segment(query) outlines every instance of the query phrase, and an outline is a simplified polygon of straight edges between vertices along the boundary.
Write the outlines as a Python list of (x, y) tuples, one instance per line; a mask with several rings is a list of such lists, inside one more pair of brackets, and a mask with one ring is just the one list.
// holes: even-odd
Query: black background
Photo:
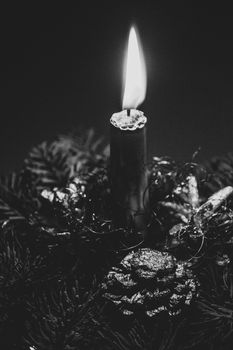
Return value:
[(0, 151), (1, 173), (18, 168), (31, 146), (47, 139), (53, 139), (56, 134), (69, 132), (82, 126), (87, 127), (94, 126), (99, 134), (108, 136), (109, 119), (112, 113), (121, 110), (121, 88), (123, 55), (131, 23), (136, 23), (139, 30), (146, 58), (148, 77), (147, 97), (141, 108), (148, 117), (148, 145), (150, 154), (171, 156), (177, 159), (191, 159), (193, 153), (201, 146), (199, 160), (233, 150), (233, 16), (230, 6), (213, 6), (203, 5), (199, 7), (188, 5), (174, 7), (165, 1), (115, 2), (109, 1), (108, 5), (100, 2), (88, 2), (69, 6), (67, 2), (53, 4), (37, 2), (23, 3), (9, 3), (1, 8), (1, 104)]

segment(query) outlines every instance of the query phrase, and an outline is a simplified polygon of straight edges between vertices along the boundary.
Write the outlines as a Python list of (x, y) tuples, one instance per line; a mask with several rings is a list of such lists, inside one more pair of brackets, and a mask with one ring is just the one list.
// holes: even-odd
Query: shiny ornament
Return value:
[(188, 235), (192, 239), (203, 237), (206, 224), (214, 217), (219, 209), (233, 193), (233, 186), (228, 186), (218, 191), (209, 197), (207, 201), (200, 205), (200, 200), (196, 178), (192, 175), (189, 175), (186, 179), (186, 181), (176, 187), (173, 192), (174, 197), (178, 195), (179, 201), (177, 202), (164, 201), (160, 203), (163, 207), (167, 208), (170, 212), (179, 222), (171, 228), (169, 232), (171, 236), (177, 238), (179, 240)]

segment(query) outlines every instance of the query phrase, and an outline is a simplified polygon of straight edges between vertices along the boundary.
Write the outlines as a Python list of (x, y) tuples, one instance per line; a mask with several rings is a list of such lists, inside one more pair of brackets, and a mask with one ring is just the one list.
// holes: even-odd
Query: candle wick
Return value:
[(129, 109), (127, 109), (127, 116), (131, 116), (130, 115), (131, 110)]

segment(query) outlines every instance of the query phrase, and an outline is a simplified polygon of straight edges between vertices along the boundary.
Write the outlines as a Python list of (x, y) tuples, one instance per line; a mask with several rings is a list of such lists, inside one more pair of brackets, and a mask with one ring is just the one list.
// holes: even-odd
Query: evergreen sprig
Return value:
[(103, 310), (104, 305), (101, 306), (99, 300), (100, 289), (96, 288), (85, 292), (80, 288), (78, 280), (63, 285), (58, 290), (54, 290), (39, 297), (36, 294), (28, 304), (28, 311), (32, 314), (32, 318), (26, 323), (29, 330), (29, 335), (25, 340), (27, 344), (41, 350), (45, 350), (49, 349), (54, 350), (65, 349), (63, 350), (90, 349), (112, 349), (112, 344), (108, 343), (107, 339), (110, 331), (107, 323), (103, 316)]
[(230, 349), (232, 348), (233, 336), (233, 304), (232, 300), (233, 296), (233, 285), (232, 264), (225, 266), (219, 266), (215, 264), (210, 264), (210, 260), (208, 265), (203, 268), (199, 274), (200, 279), (203, 287), (199, 298), (196, 303), (196, 314), (194, 319), (191, 319), (189, 330), (188, 328), (189, 336), (188, 343), (191, 348), (198, 349), (202, 348), (215, 350)]
[(206, 162), (206, 166), (208, 173), (208, 181), (206, 181), (205, 185), (206, 189), (210, 192), (213, 192), (225, 186), (233, 184), (233, 153), (229, 153), (225, 155), (220, 157), (221, 156), (214, 157), (208, 162)]
[(64, 186), (69, 176), (69, 172), (70, 170), (67, 163), (67, 154), (61, 151), (56, 142), (48, 143), (44, 142), (38, 146), (33, 148), (28, 157), (25, 161), (25, 170), (27, 174), (30, 174), (33, 185), (37, 188), (38, 192), (42, 191), (43, 188), (52, 188), (56, 186)]
[(25, 194), (24, 190), (23, 179), (21, 174), (11, 173), (13, 174), (2, 176), (0, 178), (0, 224), (2, 224), (6, 221), (15, 221), (13, 222), (21, 221), (25, 221), (28, 215), (32, 212), (33, 208), (32, 204)]
[(45, 188), (61, 187), (65, 186), (69, 178), (73, 177), (82, 167), (85, 164), (89, 161), (93, 161), (98, 157), (99, 152), (104, 155), (107, 151), (102, 138), (96, 138), (93, 128), (79, 135), (60, 136), (54, 142), (44, 142), (32, 149), (28, 157), (25, 161), (25, 176), (29, 175), (33, 186), (37, 188), (38, 194)]
[(12, 230), (11, 230), (6, 233), (5, 230), (1, 230), (0, 235), (0, 347), (4, 349), (18, 349), (22, 339), (22, 335), (24, 331), (25, 318), (27, 317), (26, 305), (26, 301), (31, 294), (31, 292), (41, 286), (46, 278), (46, 271), (45, 264), (42, 257), (38, 256), (33, 256), (28, 248), (23, 248), (17, 239)]

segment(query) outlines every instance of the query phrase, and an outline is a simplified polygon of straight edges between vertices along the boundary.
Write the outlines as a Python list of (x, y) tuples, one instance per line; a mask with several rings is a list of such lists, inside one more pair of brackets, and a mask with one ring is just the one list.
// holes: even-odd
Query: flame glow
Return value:
[(125, 68), (125, 75), (124, 80), (125, 84), (124, 88), (123, 101), (122, 105), (123, 109), (130, 109), (137, 108), (139, 104), (140, 104), (144, 101), (146, 93), (146, 70), (144, 58), (142, 49), (136, 34), (135, 28), (131, 27), (129, 35), (127, 54)]

